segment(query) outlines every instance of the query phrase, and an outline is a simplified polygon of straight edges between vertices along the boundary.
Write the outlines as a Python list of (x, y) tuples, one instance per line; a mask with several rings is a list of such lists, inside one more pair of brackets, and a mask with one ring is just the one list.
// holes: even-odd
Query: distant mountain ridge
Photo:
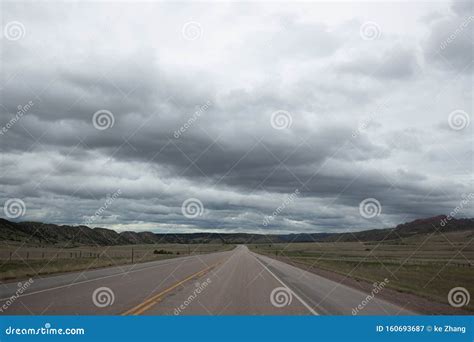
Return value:
[(119, 233), (113, 230), (104, 228), (92, 228), (85, 226), (77, 226), (59, 225), (36, 222), (13, 222), (0, 218), (0, 241), (23, 241), (45, 245), (67, 244), (72, 245), (97, 245), (102, 246), (140, 244), (171, 243), (271, 243), (300, 242), (335, 242), (397, 240), (419, 234), (427, 234), (437, 232), (444, 232), (474, 230), (474, 218), (458, 219), (450, 218), (449, 221), (445, 215), (411, 221), (400, 225), (394, 228), (376, 229), (347, 233), (327, 233), (273, 234), (268, 235), (260, 234), (234, 233), (181, 233), (177, 234), (169, 233), (136, 232), (128, 231)]

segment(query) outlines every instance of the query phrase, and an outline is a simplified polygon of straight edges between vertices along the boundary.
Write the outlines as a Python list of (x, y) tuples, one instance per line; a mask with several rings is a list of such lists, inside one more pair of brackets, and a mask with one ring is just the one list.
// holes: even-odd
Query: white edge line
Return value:
[(286, 288), (287, 288), (290, 293), (296, 298), (314, 315), (318, 316), (319, 314), (308, 304), (281, 280), (265, 265), (255, 256), (253, 255), (256, 260), (279, 282)]

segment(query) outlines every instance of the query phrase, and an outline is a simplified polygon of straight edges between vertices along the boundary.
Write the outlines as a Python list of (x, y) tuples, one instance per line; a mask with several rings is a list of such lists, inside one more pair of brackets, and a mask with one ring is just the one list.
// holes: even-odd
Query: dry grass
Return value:
[[(0, 254), (0, 280), (7, 280), (31, 277), (42, 275), (76, 271), (128, 264), (132, 264), (132, 248), (133, 250), (133, 263), (138, 263), (173, 258), (183, 256), (209, 253), (234, 249), (235, 245), (211, 244), (158, 244), (152, 245), (115, 246), (99, 247), (59, 248), (49, 247), (19, 246), (10, 245), (1, 249)], [(161, 254), (154, 254), (155, 250)]]
[[(474, 296), (474, 242), (472, 238), (472, 232), (458, 232), (446, 234), (437, 234), (429, 236), (419, 236), (405, 239), (396, 243), (387, 241), (383, 243), (374, 242), (370, 243), (300, 243), (251, 246), (254, 251), (271, 256), (285, 257), (300, 264), (311, 266), (335, 272), (354, 278), (374, 282), (389, 279), (389, 287), (406, 292), (411, 293), (443, 303), (447, 303), (447, 295), (450, 289), (460, 286), (466, 288)], [(474, 304), (472, 300), (467, 309), (474, 310)]]

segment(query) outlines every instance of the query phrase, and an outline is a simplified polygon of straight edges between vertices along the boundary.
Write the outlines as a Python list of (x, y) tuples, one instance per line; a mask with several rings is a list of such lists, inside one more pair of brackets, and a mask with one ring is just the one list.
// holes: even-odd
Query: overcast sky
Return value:
[(225, 232), (335, 232), (388, 227), (414, 219), (455, 212), (457, 217), (474, 217), (474, 201), (464, 201), (473, 190), (473, 36), (474, 20), (472, 2), (427, 1), (375, 2), (330, 2), (303, 3), (229, 2), (178, 4), (169, 2), (119, 3), (2, 2), (1, 18), (0, 201), (5, 207), (0, 216), (15, 220), (30, 220), (62, 224), (85, 224), (124, 230), (167, 232), (214, 231)]

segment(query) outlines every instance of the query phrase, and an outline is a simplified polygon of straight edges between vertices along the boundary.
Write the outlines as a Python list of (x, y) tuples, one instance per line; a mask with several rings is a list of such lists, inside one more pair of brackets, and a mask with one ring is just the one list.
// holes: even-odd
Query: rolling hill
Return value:
[[(272, 235), (237, 233), (181, 233), (177, 234), (167, 233), (137, 232), (127, 231), (119, 233), (113, 230), (104, 228), (92, 228), (85, 226), (77, 226), (59, 225), (37, 222), (16, 222), (0, 219), (0, 241), (10, 241), (25, 242), (29, 244), (48, 245), (58, 245), (67, 243), (71, 245), (97, 245), (102, 246), (140, 244), (169, 243), (230, 243), (234, 244), (245, 243), (276, 243), (299, 242), (335, 242), (397, 240), (415, 235), (466, 230), (474, 230), (474, 219), (456, 219), (446, 220), (446, 216), (438, 216), (405, 223), (392, 228), (374, 229), (348, 233), (321, 233)], [(440, 224), (445, 219), (446, 225)]]

